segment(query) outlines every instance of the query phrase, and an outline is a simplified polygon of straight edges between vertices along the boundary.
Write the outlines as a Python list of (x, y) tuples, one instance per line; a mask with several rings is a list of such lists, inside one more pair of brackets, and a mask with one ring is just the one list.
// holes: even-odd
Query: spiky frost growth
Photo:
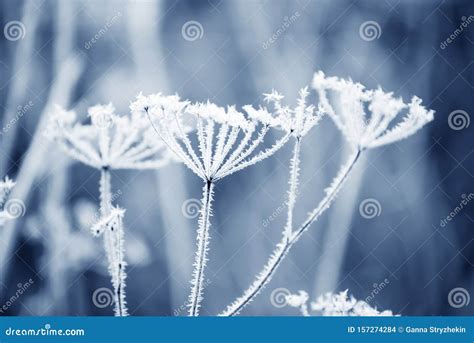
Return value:
[[(322, 107), (328, 114), (347, 139), (356, 149), (363, 150), (378, 147), (398, 141), (413, 135), (425, 125), (434, 119), (434, 111), (428, 110), (421, 105), (422, 100), (414, 95), (410, 103), (404, 103), (402, 99), (393, 97), (393, 93), (386, 93), (380, 88), (373, 90), (366, 90), (364, 86), (359, 83), (334, 77), (327, 77), (320, 71), (314, 74), (312, 86), (319, 93), (319, 100)], [(403, 118), (398, 123), (394, 123), (395, 119), (404, 112)], [(338, 107), (331, 105), (330, 96), (334, 97), (332, 102)]]
[(170, 155), (163, 143), (156, 140), (148, 122), (143, 116), (132, 113), (127, 116), (119, 116), (115, 114), (115, 110), (112, 104), (98, 105), (88, 108), (90, 123), (86, 124), (79, 123), (75, 111), (66, 111), (57, 105), (51, 116), (45, 134), (47, 138), (56, 142), (61, 149), (72, 158), (97, 169), (105, 168), (114, 169), (155, 169), (163, 166), (170, 162)]
[(286, 296), (286, 304), (292, 307), (299, 308), (302, 315), (305, 316), (310, 316), (308, 305), (309, 296), (307, 292), (301, 290), (296, 294), (291, 294)]
[(299, 179), (301, 140), (312, 128), (318, 124), (323, 115), (322, 110), (316, 110), (315, 105), (307, 105), (307, 98), (309, 94), (308, 87), (300, 89), (297, 106), (293, 109), (287, 106), (283, 106), (281, 102), (284, 96), (273, 89), (270, 94), (264, 94), (266, 102), (273, 104), (274, 112), (278, 115), (275, 117), (269, 116), (266, 109), (253, 110), (255, 116), (261, 118), (261, 120), (271, 122), (272, 125), (292, 134), (295, 139), (294, 143), (293, 154), (290, 163), (290, 174), (287, 206), (288, 208), (287, 222), (284, 232), (285, 237), (289, 240), (291, 236), (293, 228), (293, 214), (297, 196)]
[[(262, 270), (242, 295), (235, 300), (219, 315), (224, 316), (232, 316), (236, 315), (253, 300), (271, 279), (288, 252), (306, 230), (329, 208), (344, 184), (364, 150), (377, 147), (403, 139), (415, 133), (434, 118), (434, 111), (425, 109), (421, 104), (421, 99), (414, 97), (409, 104), (405, 104), (402, 100), (394, 98), (392, 93), (385, 93), (380, 89), (373, 91), (366, 91), (361, 84), (335, 78), (326, 78), (322, 72), (314, 74), (313, 85), (319, 95), (319, 112), (327, 113), (342, 132), (354, 149), (348, 159), (342, 166), (330, 185), (325, 191), (325, 196), (314, 209), (308, 215), (304, 222), (295, 230), (289, 230), (289, 220), (285, 228), (283, 238), (276, 246)], [(267, 96), (276, 104), (276, 108), (282, 108), (281, 113), (286, 112), (280, 104), (282, 96), (275, 91)], [(334, 91), (339, 102), (336, 111), (330, 104), (327, 90)], [(403, 120), (392, 128), (390, 126), (397, 115), (403, 111), (407, 111)], [(299, 153), (295, 148), (291, 169), (293, 170), (298, 161), (295, 157)], [(290, 194), (297, 193), (291, 191), (292, 183), (290, 177)], [(365, 110), (366, 106), (370, 112), (369, 116)], [(297, 177), (297, 173), (292, 173)]]
[[(272, 147), (265, 149), (260, 148), (270, 127), (277, 125), (277, 119), (268, 114), (268, 121), (262, 118), (259, 111), (255, 110), (250, 106), (244, 106), (247, 115), (237, 110), (234, 106), (230, 106), (226, 109), (209, 102), (192, 104), (187, 101), (183, 101), (177, 96), (164, 96), (160, 94), (147, 96), (139, 95), (131, 107), (136, 113), (143, 112), (147, 114), (159, 135), (164, 142), (191, 170), (205, 181), (215, 182), (237, 171), (252, 165), (272, 155), (285, 144), (289, 137), (289, 133), (277, 141)], [(193, 147), (193, 139), (189, 135), (194, 132), (197, 143), (197, 148)]]
[(104, 234), (104, 242), (109, 268), (109, 272), (111, 276), (114, 290), (114, 312), (116, 316), (128, 316), (128, 311), (126, 306), (125, 291), (125, 283), (126, 275), (125, 271), (126, 263), (124, 259), (124, 249), (123, 245), (124, 241), (123, 222), (123, 218), (125, 210), (113, 207), (115, 208), (110, 209), (108, 214), (103, 216), (91, 229), (94, 235), (98, 236)]
[(15, 184), (7, 175), (4, 180), (0, 180), (0, 227), (3, 226), (6, 219), (10, 218), (10, 217), (5, 207), (7, 200), (8, 197)]
[[(131, 114), (126, 116), (117, 116), (113, 104), (92, 106), (88, 109), (89, 123), (83, 124), (78, 121), (77, 114), (73, 111), (67, 111), (56, 105), (45, 131), (45, 136), (56, 143), (69, 156), (85, 164), (101, 171), (101, 177), (99, 190), (101, 199), (100, 210), (101, 217), (100, 222), (109, 222), (115, 225), (105, 230), (104, 239), (104, 244), (109, 266), (109, 271), (115, 292), (116, 304), (115, 314), (121, 316), (127, 315), (124, 290), (125, 270), (123, 239), (123, 229), (121, 220), (110, 222), (111, 216), (115, 216), (116, 212), (111, 212), (113, 208), (110, 181), (110, 170), (117, 169), (157, 169), (168, 164), (173, 158), (163, 142), (157, 141), (148, 120), (132, 109)], [(97, 225), (92, 229), (94, 234), (98, 235), (97, 228), (105, 228), (106, 226)]]
[(298, 308), (304, 316), (316, 315), (329, 316), (393, 316), (392, 311), (387, 310), (383, 311), (379, 311), (364, 301), (358, 300), (352, 296), (348, 297), (348, 290), (346, 290), (337, 294), (327, 293), (319, 297), (310, 304), (311, 309), (314, 314), (310, 314), (308, 310), (308, 295), (305, 291), (301, 291), (297, 294), (291, 294), (286, 297), (287, 303), (290, 306)]
[[(270, 128), (277, 125), (278, 118), (265, 111), (265, 119), (258, 110), (254, 110), (251, 106), (244, 106), (245, 114), (239, 111), (233, 106), (223, 108), (209, 102), (192, 104), (186, 101), (181, 101), (178, 96), (164, 96), (160, 94), (156, 94), (146, 97), (140, 94), (132, 105), (132, 111), (146, 113), (160, 137), (184, 164), (203, 180), (204, 184), (197, 239), (197, 247), (194, 265), (194, 269), (189, 300), (189, 316), (195, 316), (199, 315), (200, 304), (203, 298), (203, 282), (210, 236), (209, 234), (212, 203), (213, 184), (219, 180), (256, 163), (272, 155), (284, 145), (291, 136), (292, 132), (288, 132), (270, 147), (265, 149), (260, 148)], [(197, 142), (197, 147), (193, 147), (193, 142)]]

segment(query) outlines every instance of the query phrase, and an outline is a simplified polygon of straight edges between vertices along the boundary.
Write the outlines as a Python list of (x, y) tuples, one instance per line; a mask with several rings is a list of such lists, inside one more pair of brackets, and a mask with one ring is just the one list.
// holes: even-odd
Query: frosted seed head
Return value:
[(301, 290), (296, 294), (291, 294), (286, 296), (286, 304), (292, 307), (300, 307), (305, 304), (306, 304), (309, 298), (309, 296), (307, 292)]
[[(392, 93), (384, 92), (380, 87), (375, 90), (366, 90), (364, 86), (351, 80), (340, 79), (335, 77), (326, 77), (322, 71), (314, 73), (312, 85), (319, 95), (324, 111), (328, 112), (338, 128), (349, 142), (359, 149), (372, 148), (391, 143), (409, 137), (433, 119), (433, 111), (426, 110), (421, 104), (421, 100), (415, 97), (409, 104), (405, 104), (402, 99), (394, 97)], [(402, 113), (408, 108), (408, 113), (393, 129), (389, 129), (395, 119)], [(334, 94), (330, 101), (327, 92)], [(335, 101), (339, 102), (336, 107), (330, 104)]]
[(311, 310), (326, 316), (393, 316), (392, 311), (384, 311), (380, 312), (375, 308), (372, 307), (364, 301), (358, 300), (352, 296), (348, 297), (348, 290), (346, 290), (337, 294), (327, 293), (317, 298), (317, 300), (311, 303)]
[(114, 115), (115, 109), (111, 102), (110, 104), (104, 105), (97, 105), (93, 106), (88, 109), (88, 113), (91, 120), (92, 125), (99, 129), (104, 129), (108, 128), (113, 124), (116, 116)]

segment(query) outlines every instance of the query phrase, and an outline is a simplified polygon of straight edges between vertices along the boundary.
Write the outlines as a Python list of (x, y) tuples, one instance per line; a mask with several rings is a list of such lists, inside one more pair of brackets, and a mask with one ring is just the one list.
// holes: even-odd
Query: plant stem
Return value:
[(357, 149), (351, 156), (347, 162), (341, 168), (326, 195), (298, 229), (288, 238), (284, 235), (261, 272), (258, 275), (256, 279), (246, 291), (223, 311), (218, 316), (233, 316), (238, 314), (245, 306), (249, 304), (271, 279), (277, 269), (293, 245), (297, 242), (299, 238), (310, 226), (314, 222), (328, 209), (330, 205), (335, 198), (342, 187), (360, 156), (361, 151)]
[(200, 304), (203, 298), (202, 294), (203, 292), (204, 271), (207, 261), (207, 255), (210, 237), (209, 231), (210, 227), (210, 218), (212, 211), (213, 190), (214, 186), (213, 181), (207, 180), (203, 188), (203, 195), (199, 221), (199, 226), (197, 234), (197, 249), (195, 258), (192, 285), (189, 297), (189, 316), (198, 316), (199, 314)]
[(284, 234), (289, 241), (292, 233), (293, 225), (293, 217), (294, 209), (296, 201), (297, 194), (298, 180), (299, 172), (300, 156), (301, 140), (298, 136), (295, 141), (293, 152), (293, 156), (291, 161), (290, 178), (289, 182), (290, 186), (288, 194), (288, 204), (287, 202), (288, 210), (287, 221)]
[[(105, 229), (104, 236), (104, 245), (109, 265), (109, 271), (114, 289), (115, 316), (127, 316), (128, 313), (125, 302), (125, 295), (124, 291), (125, 285), (125, 269), (123, 242), (123, 228), (121, 224)], [(106, 217), (110, 214), (112, 207), (111, 178), (109, 168), (101, 168), (100, 191), (100, 212), (102, 217)]]

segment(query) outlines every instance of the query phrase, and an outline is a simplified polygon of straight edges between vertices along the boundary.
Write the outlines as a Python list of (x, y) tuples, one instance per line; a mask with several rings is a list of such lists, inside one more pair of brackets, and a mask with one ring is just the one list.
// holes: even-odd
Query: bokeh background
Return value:
[[(371, 88), (381, 86), (408, 101), (413, 94), (422, 97), (426, 106), (436, 110), (436, 120), (410, 139), (367, 153), (333, 206), (296, 245), (264, 292), (241, 314), (246, 315), (299, 315), (296, 309), (271, 305), (274, 290), (308, 291), (312, 298), (325, 292), (346, 290), (380, 309), (390, 309), (402, 315), (474, 315), (474, 288), (474, 203), (469, 203), (443, 226), (442, 222), (474, 189), (473, 124), (468, 124), (474, 112), (474, 16), (473, 1), (390, 0), (196, 1), (60, 1), (48, 0), (0, 1), (0, 36), (0, 178), (7, 174), (18, 182), (11, 196), (25, 202), (26, 214), (0, 228), (0, 304), (5, 304), (26, 282), (34, 282), (2, 315), (112, 315), (112, 307), (98, 308), (91, 299), (95, 289), (110, 287), (101, 240), (90, 236), (87, 228), (98, 206), (98, 172), (68, 159), (41, 135), (44, 119), (55, 103), (84, 112), (87, 106), (111, 101), (121, 113), (126, 113), (130, 102), (139, 91), (175, 93), (194, 101), (208, 99), (220, 105), (262, 103), (262, 94), (274, 88), (285, 94), (287, 102), (294, 105), (298, 90), (310, 82), (313, 71), (322, 70), (327, 74), (351, 78)], [(115, 202), (126, 209), (127, 297), (131, 315), (186, 315), (185, 304), (190, 287), (197, 219), (183, 215), (183, 204), (189, 199), (200, 198), (201, 182), (182, 165), (174, 164), (155, 172), (113, 172), (113, 188), (120, 193)], [(284, 209), (290, 146), (266, 161), (218, 183), (202, 315), (215, 315), (248, 286), (280, 238), (285, 218)], [(303, 143), (301, 192), (296, 213), (298, 222), (314, 207), (347, 154), (348, 146), (327, 117)], [(370, 219), (361, 215), (360, 206), (368, 198), (378, 202), (377, 215)], [(460, 288), (465, 301), (455, 304), (449, 292)], [(183, 28), (193, 20), (198, 36), (188, 35)], [(21, 23), (19, 34), (6, 29), (13, 20)], [(373, 32), (362, 30), (370, 22)]]

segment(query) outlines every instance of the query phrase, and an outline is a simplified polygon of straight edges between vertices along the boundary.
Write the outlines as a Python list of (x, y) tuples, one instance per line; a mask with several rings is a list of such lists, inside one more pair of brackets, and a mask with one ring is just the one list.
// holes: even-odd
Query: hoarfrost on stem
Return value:
[[(247, 289), (222, 312), (220, 316), (232, 316), (237, 314), (254, 299), (270, 280), (293, 245), (298, 241), (301, 236), (330, 206), (345, 183), (364, 150), (374, 148), (395, 142), (413, 135), (425, 125), (434, 119), (434, 111), (428, 110), (421, 105), (421, 99), (414, 97), (408, 105), (400, 99), (394, 98), (392, 93), (385, 93), (380, 88), (376, 90), (367, 90), (359, 83), (334, 77), (326, 77), (321, 71), (314, 74), (312, 85), (319, 95), (319, 103), (320, 111), (328, 114), (350, 144), (353, 149), (346, 163), (341, 166), (339, 171), (325, 192), (325, 196), (309, 214), (302, 224), (294, 230), (291, 222), (293, 206), (288, 206), (288, 220), (282, 240), (278, 243), (261, 271)], [(290, 176), (290, 195), (296, 194), (295, 187), (296, 182), (291, 180), (297, 178), (297, 162), (298, 150), (295, 148), (292, 163), (292, 172)], [(283, 96), (273, 91), (267, 98), (275, 103), (282, 113), (286, 111), (279, 103)], [(394, 119), (405, 110), (404, 118), (397, 124), (393, 123)], [(337, 102), (337, 106), (332, 107), (328, 91), (332, 92), (331, 97)], [(290, 204), (295, 204), (295, 199), (291, 200)]]
[(99, 189), (100, 195), (100, 223), (109, 223), (105, 225), (95, 225), (92, 229), (96, 235), (104, 231), (104, 245), (115, 295), (115, 315), (124, 316), (128, 314), (125, 298), (125, 269), (123, 235), (123, 212), (114, 210), (112, 202), (111, 181), (110, 170), (117, 169), (156, 169), (167, 165), (173, 158), (164, 144), (155, 139), (153, 130), (143, 116), (132, 111), (130, 115), (122, 116), (116, 115), (112, 104), (91, 106), (88, 110), (90, 123), (80, 123), (76, 113), (57, 106), (51, 114), (45, 133), (47, 138), (56, 142), (65, 153), (74, 159), (101, 171), (101, 176)]
[[(172, 96), (164, 96), (160, 94), (156, 94), (146, 97), (140, 94), (131, 107), (133, 111), (147, 115), (156, 131), (165, 144), (170, 148), (183, 163), (204, 181), (202, 201), (197, 234), (197, 245), (191, 289), (188, 304), (190, 316), (198, 316), (203, 297), (203, 282), (210, 237), (209, 233), (214, 183), (236, 172), (259, 162), (272, 155), (282, 147), (288, 140), (292, 133), (288, 132), (270, 147), (262, 148), (265, 138), (271, 127), (276, 126), (280, 116), (274, 117), (263, 109), (255, 110), (250, 106), (244, 106), (245, 114), (237, 110), (234, 106), (220, 107), (210, 102), (194, 103), (183, 101), (176, 95)], [(265, 117), (260, 114), (264, 113)]]

